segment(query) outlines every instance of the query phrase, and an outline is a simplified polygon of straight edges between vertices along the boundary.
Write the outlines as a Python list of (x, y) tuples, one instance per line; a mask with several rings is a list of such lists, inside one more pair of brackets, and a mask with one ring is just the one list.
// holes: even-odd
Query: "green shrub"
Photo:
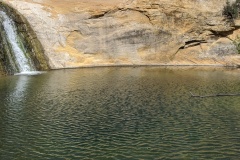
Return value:
[(234, 45), (235, 45), (239, 55), (240, 53), (240, 37), (238, 35), (235, 40), (233, 40)]
[(226, 5), (224, 6), (222, 14), (228, 18), (229, 19), (235, 19), (239, 17), (240, 5), (240, 0), (236, 0), (234, 3), (230, 3), (229, 0), (227, 0)]

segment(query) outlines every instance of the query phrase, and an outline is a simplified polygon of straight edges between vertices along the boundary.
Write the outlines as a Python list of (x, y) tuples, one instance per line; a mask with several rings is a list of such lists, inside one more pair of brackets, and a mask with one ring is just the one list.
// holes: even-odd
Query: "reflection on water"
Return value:
[(7, 94), (8, 100), (8, 107), (14, 110), (16, 110), (16, 112), (20, 111), (21, 108), (25, 106), (19, 105), (17, 105), (21, 102), (26, 100), (25, 99), (27, 91), (26, 92), (28, 85), (29, 77), (25, 76), (22, 76), (17, 79), (16, 85), (12, 91), (8, 96)]
[(240, 155), (240, 97), (223, 97), (200, 99), (190, 98), (189, 90), (195, 94), (240, 93), (239, 70), (210, 69), (172, 68), (142, 67), (139, 68), (98, 68), (71, 70), (53, 71), (41, 75), (1, 77), (0, 82), (0, 159), (15, 159), (20, 160), (35, 159), (64, 159), (128, 159), (132, 160), (137, 159), (237, 159)]

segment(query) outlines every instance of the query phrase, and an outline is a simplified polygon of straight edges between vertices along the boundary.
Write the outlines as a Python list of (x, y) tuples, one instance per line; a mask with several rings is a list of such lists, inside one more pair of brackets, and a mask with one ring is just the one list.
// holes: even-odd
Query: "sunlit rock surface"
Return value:
[(45, 50), (45, 53), (49, 60), (51, 68), (66, 68), (86, 66), (127, 65), (236, 65), (240, 64), (240, 58), (233, 43), (239, 32), (238, 27), (227, 22), (222, 15), (222, 10), (226, 0), (142, 0), (80, 0), (82, 1), (70, 0), (3, 0), (24, 15), (27, 19), (36, 33)]

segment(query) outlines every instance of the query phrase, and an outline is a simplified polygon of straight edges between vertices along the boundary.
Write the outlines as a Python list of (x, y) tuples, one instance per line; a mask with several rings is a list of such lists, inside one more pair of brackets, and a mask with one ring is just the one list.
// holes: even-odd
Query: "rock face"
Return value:
[(226, 0), (142, 0), (80, 0), (82, 1), (68, 0), (2, 0), (17, 10), (26, 17), (43, 46), (51, 68), (66, 68), (88, 66), (123, 65), (236, 65), (240, 64), (240, 57), (233, 42), (239, 32), (238, 27), (233, 25), (227, 21), (222, 15), (222, 10)]

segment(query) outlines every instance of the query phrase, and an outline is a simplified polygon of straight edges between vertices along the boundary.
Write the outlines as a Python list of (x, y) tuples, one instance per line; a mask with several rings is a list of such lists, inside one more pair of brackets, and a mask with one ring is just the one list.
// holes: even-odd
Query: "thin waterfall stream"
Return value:
[(2, 24), (5, 31), (6, 36), (8, 45), (12, 51), (12, 54), (14, 55), (8, 55), (8, 59), (9, 58), (11, 63), (16, 63), (11, 65), (15, 65), (16, 73), (24, 73), (34, 71), (36, 71), (36, 69), (31, 61), (32, 60), (28, 57), (27, 56), (26, 49), (25, 49), (23, 44), (18, 36), (16, 26), (14, 22), (5, 12), (1, 11), (0, 12), (0, 19)]

